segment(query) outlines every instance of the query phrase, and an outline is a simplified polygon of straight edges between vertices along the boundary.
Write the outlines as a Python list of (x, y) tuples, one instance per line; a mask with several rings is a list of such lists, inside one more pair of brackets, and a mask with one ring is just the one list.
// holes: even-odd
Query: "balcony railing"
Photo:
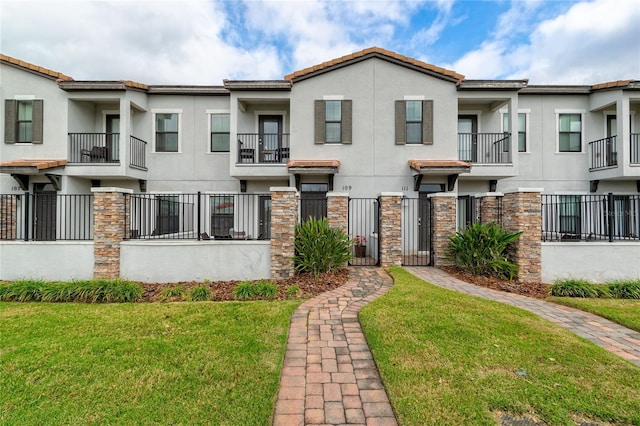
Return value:
[(276, 164), (287, 163), (290, 158), (290, 154), (289, 133), (283, 133), (263, 134), (259, 133), (238, 133), (238, 150), (237, 163), (242, 164)]
[(458, 155), (460, 160), (481, 164), (511, 164), (511, 134), (506, 133), (458, 133)]
[(636, 165), (640, 165), (640, 133), (632, 133), (630, 139), (630, 164)]
[(119, 133), (69, 133), (69, 163), (119, 163)]
[(146, 148), (147, 142), (134, 136), (130, 136), (130, 166), (142, 169), (147, 171), (146, 162)]
[(618, 158), (616, 140), (616, 136), (606, 137), (589, 143), (591, 160), (590, 161), (590, 170), (595, 170), (610, 167), (618, 166)]

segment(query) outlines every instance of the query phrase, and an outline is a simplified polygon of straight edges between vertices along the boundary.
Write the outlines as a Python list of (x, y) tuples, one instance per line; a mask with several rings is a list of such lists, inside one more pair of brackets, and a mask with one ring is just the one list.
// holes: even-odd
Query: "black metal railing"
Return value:
[(237, 163), (243, 164), (286, 163), (290, 160), (290, 154), (289, 133), (262, 134), (258, 133), (238, 133), (238, 150)]
[(163, 194), (153, 194), (143, 193), (130, 195), (126, 208), (130, 226), (125, 231), (125, 239), (162, 239), (185, 240), (269, 240), (271, 219), (270, 195), (250, 194), (213, 194), (197, 192), (199, 193)]
[(147, 171), (146, 162), (146, 150), (147, 142), (134, 136), (130, 136), (130, 143), (129, 164), (133, 167), (142, 169)]
[(119, 163), (119, 133), (69, 133), (69, 163)]
[(88, 194), (23, 193), (25, 194), (0, 194), (0, 240), (42, 241), (65, 240), (93, 240), (93, 194)]
[(617, 195), (609, 192), (609, 194), (587, 195), (542, 195), (542, 228), (541, 236), (543, 241), (591, 241), (640, 240), (640, 195)]
[(350, 237), (353, 241), (352, 248), (352, 259), (348, 264), (356, 266), (378, 265), (380, 260), (379, 255), (379, 248), (380, 240), (379, 236), (380, 206), (379, 200), (375, 198), (350, 198), (348, 202), (348, 232)]
[(511, 153), (511, 138), (510, 133), (458, 133), (458, 157), (460, 160), (482, 164), (510, 164), (512, 160)]
[(630, 136), (630, 164), (636, 165), (640, 165), (640, 133), (632, 133)]
[(590, 170), (595, 170), (603, 168), (618, 166), (618, 158), (616, 142), (616, 136), (606, 137), (589, 143), (590, 153)]
[(402, 249), (402, 264), (408, 266), (427, 266), (432, 265), (433, 254), (432, 241), (433, 243), (432, 228), (432, 203), (431, 199), (422, 196), (419, 198), (403, 198), (401, 206), (402, 208), (401, 227)]
[(307, 197), (304, 193), (300, 199), (300, 209), (299, 222), (301, 223), (307, 220), (311, 217), (318, 219), (327, 218), (327, 201), (326, 196), (323, 192), (321, 196), (315, 196)]
[(457, 228), (460, 230), (464, 229), (478, 222), (479, 221), (478, 210), (478, 198), (468, 195), (466, 196), (461, 196), (457, 197)]

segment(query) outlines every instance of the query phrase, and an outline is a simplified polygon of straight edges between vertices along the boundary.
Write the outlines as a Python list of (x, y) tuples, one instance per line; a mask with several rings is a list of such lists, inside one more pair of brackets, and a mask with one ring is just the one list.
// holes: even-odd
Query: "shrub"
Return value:
[(517, 276), (518, 266), (510, 262), (506, 253), (507, 247), (520, 236), (523, 232), (510, 233), (496, 223), (490, 223), (484, 224), (476, 223), (455, 234), (449, 240), (447, 254), (447, 258), (455, 263), (458, 268), (465, 270), (475, 275), (491, 275), (503, 279), (513, 280)]
[(295, 284), (286, 288), (286, 293), (287, 297), (297, 297), (301, 293), (301, 289), (299, 285)]
[(17, 301), (21, 302), (32, 301), (57, 302), (85, 302), (89, 303), (130, 302), (139, 300), (144, 290), (139, 284), (117, 279), (113, 280), (101, 279), (75, 280), (71, 282), (64, 282), (54, 283), (41, 280), (20, 280), (0, 286), (0, 300), (7, 301)]
[(608, 283), (608, 287), (609, 295), (614, 298), (621, 299), (640, 299), (640, 278), (635, 280), (621, 280), (615, 281)]
[(551, 292), (552, 296), (563, 297), (599, 298), (608, 295), (607, 287), (594, 284), (588, 280), (580, 278), (567, 278), (555, 280), (551, 288)]
[(174, 286), (170, 286), (164, 287), (161, 291), (159, 295), (159, 300), (164, 301), (168, 301), (183, 300), (186, 291), (184, 287), (180, 285), (176, 285)]
[(20, 280), (0, 285), (0, 300), (5, 301), (16, 301), (21, 302), (36, 301), (40, 301), (42, 296), (42, 287), (48, 284), (43, 280), (35, 280)]
[(277, 296), (278, 289), (277, 285), (271, 282), (265, 280), (261, 280), (255, 285), (256, 289), (256, 295), (263, 299), (273, 299)]
[(256, 286), (252, 283), (248, 281), (243, 281), (236, 285), (232, 291), (234, 297), (238, 300), (248, 300), (252, 299), (256, 297)]
[(204, 301), (211, 300), (212, 297), (210, 288), (207, 286), (201, 285), (195, 287), (189, 292), (188, 299), (190, 301)]
[(312, 217), (303, 223), (296, 225), (295, 234), (295, 252), (294, 261), (296, 271), (312, 273), (317, 280), (320, 273), (336, 271), (343, 267), (351, 258), (351, 246), (352, 242), (347, 234), (339, 229), (330, 227), (326, 218), (316, 219)]

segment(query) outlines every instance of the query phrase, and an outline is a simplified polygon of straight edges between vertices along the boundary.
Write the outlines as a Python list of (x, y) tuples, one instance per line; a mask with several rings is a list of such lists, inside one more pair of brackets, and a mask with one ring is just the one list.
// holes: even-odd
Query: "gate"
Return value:
[(380, 203), (378, 199), (374, 198), (350, 198), (348, 204), (348, 231), (350, 238), (355, 241), (352, 247), (352, 259), (348, 264), (354, 266), (372, 266), (379, 265), (380, 260), (379, 255), (379, 247), (380, 241), (379, 237), (380, 221)]
[(402, 264), (406, 266), (432, 266), (432, 201), (428, 197), (426, 193), (420, 193), (419, 198), (403, 198), (402, 203), (402, 216), (401, 220), (402, 234)]

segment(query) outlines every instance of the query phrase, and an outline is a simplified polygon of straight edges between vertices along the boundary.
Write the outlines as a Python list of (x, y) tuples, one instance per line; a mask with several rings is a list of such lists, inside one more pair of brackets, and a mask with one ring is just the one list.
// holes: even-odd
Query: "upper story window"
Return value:
[(230, 152), (230, 115), (226, 113), (215, 113), (211, 115), (211, 122), (210, 148), (211, 152)]
[(351, 116), (352, 104), (351, 100), (315, 100), (315, 135), (314, 139), (316, 144), (332, 143), (351, 144)]
[(395, 106), (396, 140), (396, 144), (433, 144), (433, 101), (429, 100), (397, 100)]
[(558, 152), (582, 152), (582, 119), (581, 114), (575, 113), (565, 114), (561, 113), (558, 117), (558, 127), (559, 131), (558, 136)]
[[(527, 135), (526, 131), (527, 125), (527, 113), (518, 113), (518, 152), (527, 152)], [(509, 114), (503, 114), (503, 128), (504, 132), (509, 132)]]
[(7, 99), (5, 102), (5, 143), (28, 143), (41, 144), (43, 131), (43, 100), (21, 100)]
[(155, 118), (155, 152), (179, 152), (179, 113), (156, 113)]

